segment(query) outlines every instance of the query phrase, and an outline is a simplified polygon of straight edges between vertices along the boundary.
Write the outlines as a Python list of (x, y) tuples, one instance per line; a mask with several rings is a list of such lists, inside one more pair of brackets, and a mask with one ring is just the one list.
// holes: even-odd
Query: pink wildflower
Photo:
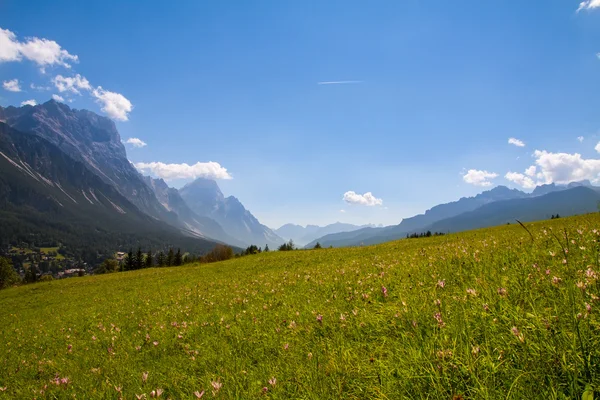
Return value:
[(142, 375), (142, 381), (145, 382), (146, 382), (149, 374), (148, 372), (144, 372)]
[(205, 392), (203, 389), (201, 392), (197, 391), (194, 392), (195, 397), (198, 399), (202, 398), (204, 396)]
[(553, 275), (552, 282), (553, 284), (558, 285), (562, 280), (561, 278), (554, 276)]
[(153, 344), (155, 347), (159, 345), (159, 342), (158, 341), (154, 341)]
[(500, 296), (504, 296), (503, 297), (507, 295), (507, 289), (505, 288), (499, 288), (498, 287), (497, 292)]
[(283, 350), (288, 350), (289, 346), (288, 342), (287, 344), (286, 342), (283, 347), (285, 349)]
[(275, 386), (277, 381), (275, 377), (271, 377), (273, 378), (269, 379), (268, 383), (272, 386), (274, 387)]
[(437, 285), (438, 287), (443, 288), (444, 288), (446, 283), (445, 280), (438, 280)]
[(316, 318), (319, 323), (322, 323), (322, 318), (323, 318), (321, 314), (318, 314)]
[(215, 381), (211, 381), (211, 385), (213, 389), (213, 395), (217, 395), (215, 394), (219, 392), (218, 391), (222, 388), (222, 383), (219, 380)]
[(386, 297), (388, 296), (388, 292), (386, 287), (384, 286), (381, 287), (381, 288), (383, 296)]
[(439, 313), (435, 313), (433, 317), (438, 322), (438, 326), (440, 327), (444, 327), (445, 325), (445, 324), (442, 317), (441, 313), (437, 312)]

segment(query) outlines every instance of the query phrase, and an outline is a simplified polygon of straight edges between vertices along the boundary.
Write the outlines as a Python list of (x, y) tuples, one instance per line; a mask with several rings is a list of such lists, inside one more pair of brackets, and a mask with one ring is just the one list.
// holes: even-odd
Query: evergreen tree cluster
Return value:
[(442, 236), (445, 234), (442, 232), (432, 232), (428, 230), (427, 232), (417, 233), (408, 234), (407, 233), (406, 238), (419, 238), (437, 236)]
[(295, 245), (292, 240), (292, 239), (288, 240), (290, 241), (279, 246), (278, 250), (281, 251), (288, 251), (295, 250)]

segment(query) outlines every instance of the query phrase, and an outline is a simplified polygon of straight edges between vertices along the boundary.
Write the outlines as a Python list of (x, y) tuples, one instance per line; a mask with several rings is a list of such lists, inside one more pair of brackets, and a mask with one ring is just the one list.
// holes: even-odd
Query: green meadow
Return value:
[(219, 263), (170, 268), (158, 268), (32, 284), (0, 291), (0, 398), (97, 399), (171, 398), (271, 399), (591, 399), (600, 392), (600, 266), (600, 215), (593, 214), (524, 225), (516, 224), (438, 237), (402, 240), (370, 247), (261, 253)]

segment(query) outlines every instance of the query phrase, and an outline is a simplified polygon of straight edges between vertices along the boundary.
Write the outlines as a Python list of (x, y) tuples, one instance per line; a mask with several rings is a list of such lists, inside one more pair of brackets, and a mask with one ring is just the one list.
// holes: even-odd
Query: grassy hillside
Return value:
[(43, 283), (0, 291), (0, 355), (0, 398), (120, 398), (142, 398), (161, 388), (163, 398), (196, 398), (204, 390), (204, 398), (326, 399), (331, 398), (372, 399), (427, 398), (436, 399), (581, 398), (585, 391), (600, 390), (600, 292), (598, 259), (600, 231), (600, 216), (596, 214), (527, 224), (532, 236), (522, 227), (513, 225), (426, 239), (403, 240), (371, 247), (268, 253), (215, 264), (139, 271)]

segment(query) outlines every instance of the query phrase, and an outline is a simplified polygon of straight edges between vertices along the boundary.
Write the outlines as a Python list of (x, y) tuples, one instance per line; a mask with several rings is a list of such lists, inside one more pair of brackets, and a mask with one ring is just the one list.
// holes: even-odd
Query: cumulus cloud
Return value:
[(536, 159), (535, 163), (541, 171), (536, 175), (542, 183), (549, 183), (566, 184), (575, 181), (579, 181), (587, 179), (594, 182), (598, 182), (600, 175), (600, 160), (596, 159), (583, 159), (580, 154), (558, 153), (536, 150), (533, 155)]
[(508, 139), (508, 143), (514, 145), (518, 147), (524, 147), (525, 145), (526, 144), (522, 141), (518, 139), (512, 137)]
[(14, 80), (4, 81), (3, 82), (3, 88), (8, 91), (13, 92), (20, 92), (21, 90), (18, 79), (12, 79)]
[(72, 63), (78, 62), (78, 57), (69, 53), (68, 51), (63, 49), (56, 41), (34, 37), (28, 38), (24, 41), (19, 41), (13, 32), (0, 28), (0, 63), (5, 62), (20, 61), (24, 59), (30, 60), (42, 68), (42, 72), (45, 67), (57, 65), (70, 68)]
[(98, 103), (102, 105), (101, 110), (107, 114), (111, 118), (122, 121), (128, 121), (128, 113), (132, 111), (133, 107), (132, 103), (125, 97), (121, 94), (105, 90), (99, 85), (98, 88), (94, 89), (92, 93)]
[(582, 136), (578, 136), (577, 139), (580, 143), (584, 141), (584, 137)]
[(585, 0), (581, 2), (580, 3), (577, 12), (587, 9), (592, 9), (600, 7), (600, 0)]
[(382, 205), (383, 201), (379, 198), (376, 198), (371, 192), (367, 192), (361, 195), (352, 191), (348, 191), (343, 195), (343, 199), (346, 203), (360, 205), (371, 206)]
[(138, 138), (129, 138), (125, 143), (131, 144), (132, 145), (137, 148), (141, 148), (142, 147), (147, 146), (147, 143)]
[(64, 98), (59, 95), (55, 94), (52, 95), (52, 99), (54, 99), (56, 101), (64, 102)]
[(92, 88), (88, 80), (84, 77), (78, 74), (73, 77), (65, 77), (61, 75), (57, 75), (52, 81), (59, 92), (71, 92), (77, 94), (81, 94), (79, 90), (85, 90), (89, 91), (93, 89)]
[(533, 165), (531, 166), (525, 170), (525, 174), (530, 177), (535, 177), (537, 172), (537, 169), (535, 165)]
[(529, 176), (520, 173), (512, 172), (508, 172), (505, 176), (506, 179), (526, 189), (532, 189), (537, 186), (534, 180)]
[(28, 100), (21, 102), (21, 106), (29, 105), (32, 106), (38, 105), (37, 104), (36, 100), (32, 99), (30, 100)]
[(494, 179), (498, 177), (498, 173), (489, 172), (485, 170), (481, 170), (469, 169), (465, 175), (463, 175), (463, 180), (467, 183), (477, 186), (487, 187), (492, 185), (490, 179)]
[(598, 142), (596, 146), (594, 148), (596, 151), (600, 153), (600, 142)]
[(346, 210), (342, 209), (338, 210), (341, 212), (339, 213), (346, 213)]
[(146, 173), (150, 173), (166, 180), (181, 179), (195, 179), (201, 177), (211, 179), (232, 179), (226, 168), (222, 167), (219, 163), (210, 161), (205, 163), (197, 162), (196, 164), (190, 165), (185, 163), (179, 164), (166, 164), (161, 162), (139, 163), (134, 163), (135, 167), (142, 172)]

